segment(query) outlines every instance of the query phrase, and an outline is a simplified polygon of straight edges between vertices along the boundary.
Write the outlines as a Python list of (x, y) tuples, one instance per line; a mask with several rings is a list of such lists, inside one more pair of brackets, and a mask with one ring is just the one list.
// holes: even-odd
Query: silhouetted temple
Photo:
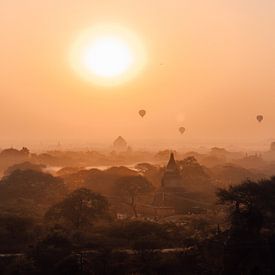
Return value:
[[(155, 216), (161, 217), (170, 216), (175, 214), (194, 213), (200, 213), (204, 211), (205, 205), (200, 200), (194, 199), (195, 193), (188, 191), (184, 184), (184, 176), (181, 171), (176, 162), (173, 153), (171, 153), (170, 158), (166, 167), (161, 181), (161, 185), (155, 194), (152, 204), (155, 214)], [(193, 183), (196, 184), (196, 182)]]
[(161, 184), (162, 188), (166, 189), (167, 188), (181, 188), (182, 186), (182, 180), (179, 169), (178, 168), (173, 153), (171, 153), (170, 158), (163, 176)]
[(161, 182), (161, 187), (156, 193), (152, 204), (155, 210), (155, 215), (160, 216), (167, 216), (175, 214), (175, 207), (174, 203), (175, 201), (175, 196), (179, 191), (183, 191), (182, 178), (178, 167), (175, 160), (173, 152), (171, 153), (170, 158), (164, 172)]
[(127, 149), (127, 143), (123, 137), (119, 136), (113, 143), (113, 148), (117, 151), (126, 151)]

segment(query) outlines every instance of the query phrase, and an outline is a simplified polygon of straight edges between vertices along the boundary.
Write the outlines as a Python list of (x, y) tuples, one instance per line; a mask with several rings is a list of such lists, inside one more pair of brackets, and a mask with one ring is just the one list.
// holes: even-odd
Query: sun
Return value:
[(136, 35), (124, 28), (105, 25), (84, 31), (76, 40), (73, 44), (70, 54), (70, 62), (75, 71), (83, 78), (94, 83), (107, 86), (117, 85), (130, 79), (139, 73), (145, 65), (145, 60), (146, 60), (144, 47)]
[(130, 67), (134, 61), (134, 54), (129, 47), (125, 41), (118, 37), (109, 36), (97, 37), (93, 43), (94, 44), (89, 45), (83, 54), (83, 64), (85, 64), (87, 70), (96, 75), (100, 77), (113, 77), (118, 76), (126, 72)]

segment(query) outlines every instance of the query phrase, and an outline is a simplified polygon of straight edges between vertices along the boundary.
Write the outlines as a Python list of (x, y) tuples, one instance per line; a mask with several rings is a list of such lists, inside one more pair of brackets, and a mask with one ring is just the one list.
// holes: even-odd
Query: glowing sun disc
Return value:
[(134, 59), (133, 54), (126, 43), (116, 37), (103, 37), (97, 38), (94, 42), (94, 44), (87, 48), (87, 49), (83, 56), (83, 61), (89, 71), (101, 77), (111, 77), (119, 75), (125, 72), (131, 65)]
[(97, 84), (110, 86), (111, 85), (116, 85), (128, 80), (137, 74), (144, 66), (146, 58), (145, 57), (145, 51), (139, 39), (134, 34), (123, 28), (111, 26), (103, 26), (91, 29), (90, 29), (83, 32), (73, 44), (70, 54), (70, 62), (75, 71), (82, 77)]

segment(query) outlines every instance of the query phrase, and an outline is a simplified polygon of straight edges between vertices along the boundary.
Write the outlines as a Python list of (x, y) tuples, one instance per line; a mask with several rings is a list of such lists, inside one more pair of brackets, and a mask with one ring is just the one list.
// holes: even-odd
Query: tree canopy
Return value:
[(9, 208), (11, 207), (18, 210), (26, 208), (38, 213), (40, 211), (44, 211), (51, 205), (57, 202), (63, 198), (67, 191), (66, 187), (62, 179), (53, 176), (39, 171), (29, 170), (15, 170), (9, 175), (3, 178), (0, 182), (0, 208)]
[(242, 184), (231, 186), (227, 189), (218, 189), (217, 194), (220, 203), (225, 204), (237, 204), (240, 206), (247, 208), (256, 207), (259, 209), (267, 211), (274, 211), (275, 207), (275, 177), (270, 178), (272, 179), (268, 179), (257, 181), (246, 180)]
[(94, 193), (88, 189), (84, 188), (80, 188), (69, 194), (64, 200), (57, 204), (51, 207), (47, 212), (45, 216), (46, 220), (56, 222), (63, 222), (71, 224), (74, 228), (79, 229), (83, 227), (89, 226), (93, 224), (96, 219), (107, 217), (108, 215), (108, 203), (106, 199), (101, 195), (97, 193)]
[(186, 188), (191, 190), (194, 191), (211, 190), (212, 192), (213, 186), (207, 168), (203, 166), (199, 163), (195, 157), (191, 156), (189, 157), (188, 157), (183, 160), (177, 162), (178, 165), (182, 175), (183, 181), (184, 184)]
[(254, 181), (248, 180), (239, 185), (231, 186), (227, 189), (218, 189), (217, 194), (219, 204), (223, 204), (231, 207), (231, 211), (232, 217), (231, 222), (233, 223), (237, 220), (243, 219), (251, 228), (251, 223), (255, 224), (259, 228), (263, 225), (268, 226), (272, 226), (275, 221), (275, 176), (270, 179), (266, 179), (258, 181)]
[(115, 187), (117, 194), (123, 198), (125, 203), (132, 207), (133, 212), (135, 216), (136, 217), (137, 217), (136, 204), (136, 200), (138, 196), (144, 195), (149, 192), (153, 190), (153, 186), (145, 177), (139, 176), (125, 176), (127, 177), (122, 177), (117, 180), (115, 184)]

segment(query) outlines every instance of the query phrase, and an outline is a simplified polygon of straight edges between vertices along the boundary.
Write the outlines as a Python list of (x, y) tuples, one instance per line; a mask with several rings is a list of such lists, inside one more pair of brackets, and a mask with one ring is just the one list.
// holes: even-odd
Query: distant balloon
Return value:
[(262, 122), (264, 117), (262, 116), (264, 115), (257, 115), (256, 119), (257, 119), (260, 124)]
[(139, 110), (139, 114), (142, 118), (146, 115), (146, 111), (144, 110)]
[(179, 130), (179, 131), (182, 135), (185, 131), (185, 128), (184, 127), (180, 127)]

